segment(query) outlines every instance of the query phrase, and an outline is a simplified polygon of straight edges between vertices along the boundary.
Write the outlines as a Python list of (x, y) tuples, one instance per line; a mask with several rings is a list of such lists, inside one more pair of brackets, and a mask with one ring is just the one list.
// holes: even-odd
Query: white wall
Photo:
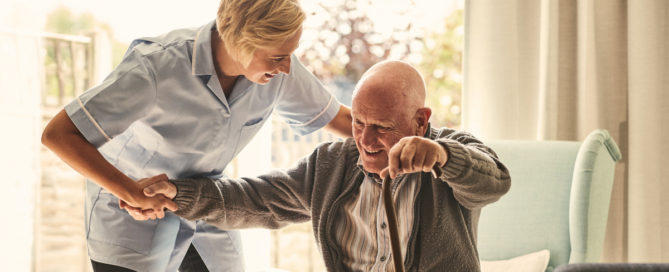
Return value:
[(42, 83), (42, 64), (40, 39), (0, 31), (0, 189), (0, 198), (4, 205), (2, 218), (0, 224), (0, 262), (3, 266), (3, 271), (32, 271), (36, 198), (36, 191), (39, 186), (39, 157), (41, 145), (39, 141), (41, 125), (40, 92)]

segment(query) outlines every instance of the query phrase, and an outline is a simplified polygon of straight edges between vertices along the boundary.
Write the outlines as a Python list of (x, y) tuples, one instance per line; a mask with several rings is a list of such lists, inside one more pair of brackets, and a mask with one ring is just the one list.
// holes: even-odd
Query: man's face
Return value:
[(384, 90), (379, 90), (375, 96), (373, 92), (359, 93), (354, 99), (352, 105), (353, 129), (353, 135), (360, 154), (360, 159), (365, 170), (371, 173), (379, 173), (388, 166), (388, 152), (401, 138), (415, 135), (415, 129), (412, 123), (413, 116), (406, 116), (406, 112), (402, 107), (402, 103), (396, 103), (391, 97), (382, 95)]

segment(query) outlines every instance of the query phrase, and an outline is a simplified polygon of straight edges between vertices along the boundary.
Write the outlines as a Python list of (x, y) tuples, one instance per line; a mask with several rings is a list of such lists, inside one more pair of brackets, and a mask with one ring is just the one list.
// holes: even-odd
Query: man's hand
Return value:
[(156, 195), (163, 195), (168, 198), (172, 199), (176, 196), (177, 192), (177, 187), (172, 182), (168, 181), (157, 181), (159, 182), (147, 183), (141, 183), (144, 187), (144, 194), (147, 196), (152, 197)]
[(388, 171), (392, 179), (396, 178), (398, 174), (419, 172), (422, 171), (429, 172), (435, 164), (443, 167), (447, 161), (448, 157), (447, 150), (441, 145), (435, 141), (427, 138), (415, 136), (403, 138), (391, 148), (389, 154), (389, 167), (381, 171), (380, 176), (384, 178)]
[[(164, 210), (176, 211), (178, 207), (171, 199), (176, 195), (176, 187), (170, 182), (165, 174), (161, 174), (147, 179), (138, 180), (139, 186), (143, 190), (135, 205), (131, 205), (123, 200), (119, 199), (119, 207), (126, 210), (135, 220), (160, 219), (164, 218)], [(161, 187), (153, 187), (159, 185), (168, 188), (167, 183), (173, 186), (173, 193), (168, 192), (166, 189), (159, 189), (166, 194), (156, 193), (147, 193), (146, 187), (157, 188), (163, 188)]]

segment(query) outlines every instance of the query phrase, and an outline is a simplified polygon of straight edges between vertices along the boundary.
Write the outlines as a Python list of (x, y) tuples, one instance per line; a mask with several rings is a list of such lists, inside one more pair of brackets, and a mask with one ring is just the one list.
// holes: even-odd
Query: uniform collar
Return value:
[(214, 70), (213, 58), (211, 44), (211, 40), (212, 36), (211, 32), (216, 28), (216, 21), (214, 20), (209, 23), (201, 27), (198, 31), (194, 44), (192, 56), (192, 75), (212, 75)]

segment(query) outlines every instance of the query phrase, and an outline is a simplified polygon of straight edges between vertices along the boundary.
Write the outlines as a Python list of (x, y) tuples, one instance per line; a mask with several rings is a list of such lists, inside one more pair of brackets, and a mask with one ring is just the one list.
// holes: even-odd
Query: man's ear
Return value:
[(424, 107), (417, 110), (414, 118), (416, 122), (417, 125), (416, 130), (416, 136), (423, 136), (426, 132), (429, 120), (431, 116), (431, 109), (428, 107)]

